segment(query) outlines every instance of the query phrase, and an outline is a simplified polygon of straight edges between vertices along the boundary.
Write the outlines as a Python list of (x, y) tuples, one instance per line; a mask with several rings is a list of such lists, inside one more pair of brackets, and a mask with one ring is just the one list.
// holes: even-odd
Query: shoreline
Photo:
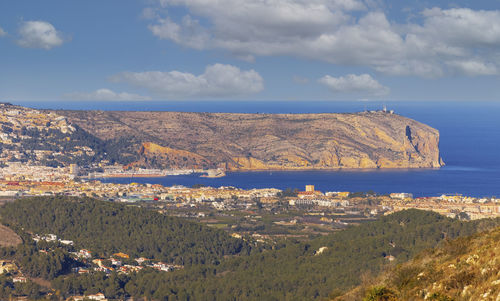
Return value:
[[(442, 168), (448, 166), (444, 165), (440, 167), (407, 167), (385, 168), (287, 168), (265, 169), (248, 169), (226, 170), (220, 175), (210, 175), (205, 172), (194, 172), (174, 174), (117, 174), (97, 176), (93, 177), (94, 179), (103, 178), (160, 178), (172, 176), (184, 176), (194, 174), (200, 174), (200, 177), (205, 178), (218, 178), (225, 177), (227, 173), (236, 173), (259, 172), (310, 172), (314, 171), (337, 172), (356, 172), (360, 171), (363, 172), (406, 171), (418, 171), (441, 170)], [(92, 178), (89, 175), (88, 178)]]
[(226, 172), (236, 173), (241, 172), (299, 172), (306, 171), (304, 172), (311, 171), (327, 171), (331, 172), (338, 171), (340, 172), (345, 171), (368, 171), (366, 172), (375, 171), (404, 171), (433, 170), (439, 170), (447, 165), (443, 165), (439, 167), (399, 167), (383, 168), (385, 167), (379, 168), (360, 168), (350, 167), (328, 168), (287, 168), (265, 169), (244, 169), (230, 170), (226, 170)]
[(105, 175), (95, 178), (132, 178), (136, 177), (141, 178), (159, 178), (164, 177), (167, 175), (159, 174), (125, 174), (121, 175)]
[(234, 174), (243, 173), (264, 173), (266, 172), (271, 173), (275, 172), (280, 173), (298, 172), (296, 173), (307, 172), (368, 172), (408, 172), (431, 171), (437, 171), (442, 170), (442, 167), (422, 167), (420, 168), (318, 168), (296, 169), (253, 169), (249, 170), (245, 169), (241, 170), (227, 170), (222, 174), (214, 175), (210, 175), (205, 172), (197, 172), (173, 174), (119, 174), (99, 176), (88, 176), (83, 178), (90, 179), (102, 179), (125, 178), (167, 178), (173, 176), (186, 176), (198, 174), (200, 178), (214, 179), (226, 177), (228, 173)]

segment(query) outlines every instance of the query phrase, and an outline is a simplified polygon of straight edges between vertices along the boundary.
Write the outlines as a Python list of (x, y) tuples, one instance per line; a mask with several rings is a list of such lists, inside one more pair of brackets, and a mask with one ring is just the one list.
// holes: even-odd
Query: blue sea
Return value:
[[(433, 170), (368, 170), (356, 171), (350, 170), (338, 171), (250, 172), (228, 173), (226, 177), (214, 179), (201, 178), (197, 175), (173, 176), (162, 178), (142, 178), (105, 180), (119, 183), (136, 182), (191, 186), (195, 184), (204, 184), (210, 186), (233, 186), (247, 189), (273, 187), (282, 189), (289, 188), (302, 188), (307, 184), (314, 184), (317, 189), (324, 191), (367, 191), (372, 190), (378, 193), (409, 192), (417, 196), (435, 196), (443, 194), (460, 194), (478, 197), (500, 196), (500, 102), (435, 102), (385, 102), (386, 107), (397, 113), (427, 124), (439, 130), (441, 134), (440, 147), (442, 157), (446, 164), (444, 168)], [(369, 102), (279, 101), (151, 101), (147, 102), (20, 102), (16, 104), (37, 108), (70, 109), (168, 111), (212, 112), (267, 113), (318, 113), (355, 112), (383, 108), (384, 102)]]

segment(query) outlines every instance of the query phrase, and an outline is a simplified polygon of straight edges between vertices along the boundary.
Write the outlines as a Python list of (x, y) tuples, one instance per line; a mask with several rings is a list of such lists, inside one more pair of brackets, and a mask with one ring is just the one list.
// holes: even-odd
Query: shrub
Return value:
[(395, 293), (391, 290), (383, 286), (376, 286), (369, 290), (363, 301), (396, 301), (398, 300)]

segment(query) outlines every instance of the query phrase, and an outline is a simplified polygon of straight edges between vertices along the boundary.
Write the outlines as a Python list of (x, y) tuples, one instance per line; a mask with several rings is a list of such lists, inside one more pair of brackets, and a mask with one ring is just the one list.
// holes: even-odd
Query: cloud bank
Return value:
[(150, 97), (133, 94), (124, 92), (120, 93), (117, 93), (109, 89), (99, 89), (90, 93), (82, 92), (77, 92), (66, 94), (65, 93), (64, 98), (74, 100), (79, 100), (100, 101), (137, 101), (150, 100)]
[[(182, 46), (197, 49), (222, 49), (237, 57), (250, 61), (257, 56), (287, 55), (323, 61), (334, 64), (367, 66), (381, 73), (393, 75), (415, 75), (423, 77), (439, 77), (457, 74), (470, 76), (499, 74), (500, 61), (500, 10), (475, 10), (467, 8), (457, 8), (447, 9), (435, 8), (423, 10), (413, 22), (400, 24), (390, 20), (383, 11), (372, 5), (377, 1), (339, 0), (222, 0), (217, 1), (195, 0), (158, 0), (155, 10), (148, 8), (151, 32), (160, 39), (170, 40)], [(181, 20), (173, 20), (168, 14), (168, 10), (177, 7), (184, 7), (188, 12)]]
[(61, 33), (57, 31), (53, 25), (47, 22), (43, 21), (24, 21), (20, 26), (18, 31), (21, 38), (17, 42), (21, 47), (30, 48), (40, 48), (48, 50), (55, 47), (61, 46), (64, 42), (64, 40)]
[(123, 72), (110, 77), (113, 82), (125, 82), (136, 87), (144, 88), (157, 96), (162, 97), (185, 99), (187, 98), (236, 97), (248, 95), (257, 93), (263, 90), (264, 86), (262, 77), (256, 71), (252, 70), (244, 71), (232, 65), (216, 64), (207, 66), (203, 74), (197, 75), (189, 73), (177, 71), (164, 72), (160, 71), (132, 72)]
[(6, 36), (7, 34), (6, 30), (5, 32), (4, 30), (1, 26), (0, 28), (0, 37)]

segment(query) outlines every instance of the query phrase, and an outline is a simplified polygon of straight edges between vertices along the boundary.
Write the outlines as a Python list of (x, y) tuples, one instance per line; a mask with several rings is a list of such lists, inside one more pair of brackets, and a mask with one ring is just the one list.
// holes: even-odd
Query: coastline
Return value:
[(180, 185), (188, 187), (198, 184), (215, 187), (230, 186), (245, 189), (272, 187), (282, 189), (301, 187), (307, 183), (314, 183), (318, 190), (325, 191), (351, 191), (355, 192), (372, 190), (378, 193), (382, 194), (400, 191), (412, 193), (416, 196), (438, 196), (444, 194), (461, 194), (476, 197), (483, 197), (500, 195), (498, 187), (498, 181), (500, 177), (482, 169), (468, 169), (453, 165), (449, 165), (439, 169), (359, 169), (291, 171), (246, 171), (228, 172), (224, 178), (211, 178), (201, 177), (197, 174), (174, 176), (169, 176), (158, 178), (108, 178), (99, 180), (109, 183), (121, 183), (126, 184), (131, 182), (157, 184), (168, 186)]
[(384, 167), (370, 168), (358, 167), (360, 168), (352, 167), (346, 167), (330, 168), (326, 167), (312, 168), (279, 168), (257, 169), (242, 169), (226, 170), (226, 172), (236, 173), (257, 172), (301, 172), (322, 171), (331, 172), (354, 171), (365, 171), (369, 172), (378, 171), (401, 171), (432, 170), (439, 170), (447, 165), (443, 165), (439, 167)]
[(112, 175), (101, 175), (98, 177), (95, 178), (132, 178), (136, 177), (143, 178), (159, 178), (164, 177), (169, 175), (161, 174), (114, 174)]
[(86, 177), (90, 179), (125, 178), (161, 178), (175, 176), (182, 176), (194, 174), (200, 174), (199, 177), (211, 179), (227, 177), (227, 173), (231, 173), (235, 174), (239, 173), (264, 172), (307, 172), (321, 171), (328, 172), (370, 172), (399, 171), (403, 172), (408, 171), (414, 171), (439, 170), (446, 165), (439, 167), (406, 167), (384, 168), (280, 168), (258, 169), (243, 169), (227, 170), (212, 174), (206, 171), (202, 172), (190, 172), (171, 174), (167, 173), (143, 174), (139, 173), (127, 174), (110, 174), (91, 176)]

